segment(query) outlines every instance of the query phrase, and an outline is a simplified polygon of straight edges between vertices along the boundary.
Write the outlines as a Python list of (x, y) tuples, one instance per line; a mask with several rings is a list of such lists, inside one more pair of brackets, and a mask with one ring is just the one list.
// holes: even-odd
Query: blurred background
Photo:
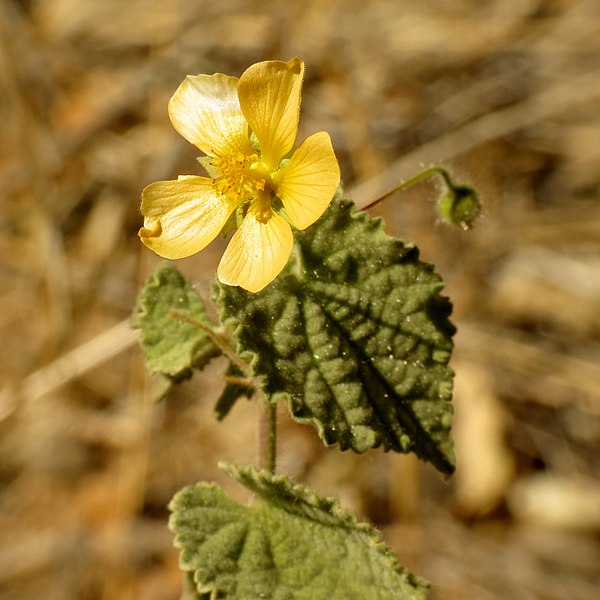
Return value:
[[(323, 448), (313, 429), (292, 423), (281, 410), (280, 468), (324, 494), (341, 496), (344, 505), (378, 526), (402, 563), (433, 583), (431, 599), (505, 599), (592, 600), (600, 588), (600, 6), (597, 0), (287, 0), (102, 0), (1, 0), (0, 17), (0, 598), (8, 600), (177, 600), (182, 579), (166, 523), (169, 498), (186, 483), (216, 479), (234, 495), (240, 492), (217, 471), (216, 460), (255, 462), (255, 413), (253, 403), (242, 401), (220, 426), (211, 415), (224, 365), (220, 360), (158, 404), (152, 404), (152, 386), (128, 321), (139, 287), (159, 260), (138, 242), (140, 189), (152, 181), (199, 173), (195, 149), (176, 134), (167, 117), (167, 101), (186, 74), (222, 72), (238, 76), (254, 61), (302, 56), (307, 66), (299, 140), (321, 129), (331, 133), (348, 195), (363, 206), (428, 164), (441, 164), (478, 190), (485, 208), (475, 229), (467, 232), (437, 223), (433, 206), (440, 186), (428, 181), (371, 209), (385, 217), (389, 232), (417, 245), (446, 281), (458, 331), (452, 365), (456, 371), (454, 432), (458, 457), (458, 472), (448, 483), (414, 458), (374, 452), (362, 457)], [(204, 253), (177, 263), (205, 298), (224, 244), (217, 241)]]

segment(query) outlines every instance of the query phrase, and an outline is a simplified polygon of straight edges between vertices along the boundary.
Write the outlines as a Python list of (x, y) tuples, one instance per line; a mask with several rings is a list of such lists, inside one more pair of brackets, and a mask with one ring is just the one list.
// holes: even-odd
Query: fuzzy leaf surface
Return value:
[(322, 497), (302, 486), (292, 484), (288, 478), (253, 469), (228, 466), (228, 473), (258, 496), (251, 506), (243, 506), (231, 499), (215, 484), (202, 483), (185, 488), (176, 495), (171, 504), (170, 528), (176, 534), (175, 545), (181, 550), (180, 567), (192, 575), (201, 599), (250, 600), (261, 598), (280, 600), (423, 600), (427, 595), (427, 584), (400, 566), (393, 555), (381, 542), (378, 533), (368, 525), (357, 522), (355, 517), (341, 508), (336, 500)]
[(256, 295), (238, 288), (217, 284), (215, 294), (223, 322), (231, 326), (238, 343), (238, 353), (252, 366), (253, 372), (271, 401), (285, 400), (295, 420), (314, 424), (325, 443), (360, 452), (382, 445), (387, 450), (414, 452), (446, 475), (454, 471), (454, 453), (450, 430), (452, 407), (450, 403), (453, 375), (447, 364), (451, 354), (454, 329), (448, 319), (452, 307), (439, 293), (444, 284), (431, 265), (420, 261), (417, 247), (404, 244), (385, 233), (382, 221), (354, 209), (351, 202), (335, 200), (318, 222), (304, 231), (296, 232), (296, 257), (291, 260), (282, 276)]
[(144, 352), (146, 367), (151, 373), (158, 373), (172, 380), (177, 381), (190, 377), (193, 369), (201, 369), (220, 352), (206, 332), (192, 322), (186, 320), (196, 321), (210, 326), (204, 303), (179, 271), (168, 263), (161, 263), (149, 278), (140, 292), (132, 318), (132, 324), (141, 330), (141, 344)]

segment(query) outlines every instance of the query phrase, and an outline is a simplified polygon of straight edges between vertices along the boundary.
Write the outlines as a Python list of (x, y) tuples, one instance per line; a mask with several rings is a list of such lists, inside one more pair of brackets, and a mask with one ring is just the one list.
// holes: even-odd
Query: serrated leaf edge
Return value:
[[(277, 475), (265, 470), (258, 470), (253, 467), (245, 467), (221, 461), (217, 465), (239, 483), (255, 495), (255, 503), (245, 506), (232, 499), (218, 484), (202, 482), (185, 487), (175, 494), (168, 506), (171, 513), (167, 527), (175, 534), (174, 546), (180, 550), (179, 565), (182, 570), (192, 574), (199, 593), (212, 593), (216, 590), (212, 586), (203, 585), (198, 579), (199, 570), (185, 561), (185, 535), (176, 532), (177, 508), (184, 495), (188, 494), (191, 488), (215, 491), (243, 515), (249, 510), (260, 510), (260, 504), (256, 504), (257, 500), (263, 502), (298, 518), (312, 519), (323, 525), (333, 527), (342, 527), (348, 531), (363, 534), (370, 545), (388, 564), (390, 568), (414, 587), (420, 587), (425, 591), (430, 587), (430, 583), (405, 568), (398, 562), (397, 557), (383, 541), (381, 532), (366, 522), (359, 522), (357, 516), (341, 506), (339, 499), (322, 496), (304, 485), (295, 483), (286, 475)], [(317, 514), (290, 510), (290, 506), (299, 500), (308, 507), (315, 510)], [(267, 493), (268, 486), (275, 487), (276, 493)], [(331, 519), (323, 519), (320, 513), (331, 515)], [(278, 494), (283, 492), (283, 500)]]

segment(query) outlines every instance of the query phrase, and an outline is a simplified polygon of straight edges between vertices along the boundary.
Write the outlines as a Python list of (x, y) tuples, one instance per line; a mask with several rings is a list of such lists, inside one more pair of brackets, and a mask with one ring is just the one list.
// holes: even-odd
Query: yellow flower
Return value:
[[(241, 221), (220, 262), (217, 274), (221, 282), (257, 292), (271, 282), (286, 265), (293, 246), (293, 234), (288, 222), (301, 231), (315, 222), (325, 210), (334, 196), (341, 175), (328, 133), (320, 132), (309, 137), (292, 153), (298, 128), (304, 64), (298, 57), (287, 62), (268, 61), (255, 64), (248, 68), (239, 79), (222, 74), (188, 76), (169, 101), (169, 115), (175, 130), (208, 156), (201, 160), (212, 177), (181, 176), (175, 181), (157, 181), (143, 190), (141, 209), (145, 221), (139, 235), (143, 243), (162, 257), (173, 259), (184, 258), (201, 250), (215, 239), (233, 215)], [(273, 208), (274, 198), (281, 200)]]

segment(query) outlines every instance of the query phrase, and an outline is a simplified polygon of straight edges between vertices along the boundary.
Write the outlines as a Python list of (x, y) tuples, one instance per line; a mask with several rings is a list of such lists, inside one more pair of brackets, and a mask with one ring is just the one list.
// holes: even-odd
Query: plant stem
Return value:
[(259, 468), (274, 473), (276, 468), (277, 414), (277, 405), (271, 402), (261, 393), (258, 398), (259, 402), (259, 428), (258, 432), (259, 438)]
[(437, 166), (432, 166), (422, 171), (404, 182), (389, 192), (367, 204), (363, 209), (374, 206), (376, 204), (388, 198), (396, 193), (404, 190), (433, 174), (437, 174), (441, 176), (448, 188), (453, 189), (455, 187), (447, 171), (441, 167)]
[(247, 363), (240, 358), (234, 351), (225, 335), (226, 328), (215, 329), (187, 315), (175, 310), (170, 310), (173, 317), (194, 325), (206, 332), (223, 353), (244, 373), (247, 377), (224, 376), (228, 383), (255, 387), (258, 393), (259, 415), (258, 438), (259, 468), (274, 473), (276, 466), (277, 419), (276, 415), (277, 409), (276, 404), (270, 402), (257, 385), (255, 380), (250, 375), (250, 369)]
[(256, 381), (252, 378), (248, 377), (241, 377), (230, 375), (224, 375), (223, 377), (226, 383), (234, 385), (243, 386), (243, 387), (256, 389), (257, 387)]
[(226, 336), (226, 328), (222, 327), (218, 329), (214, 329), (204, 323), (174, 309), (169, 312), (173, 317), (193, 325), (205, 332), (229, 360), (237, 366), (242, 372), (248, 376), (250, 375), (249, 365), (238, 356), (231, 346)]

